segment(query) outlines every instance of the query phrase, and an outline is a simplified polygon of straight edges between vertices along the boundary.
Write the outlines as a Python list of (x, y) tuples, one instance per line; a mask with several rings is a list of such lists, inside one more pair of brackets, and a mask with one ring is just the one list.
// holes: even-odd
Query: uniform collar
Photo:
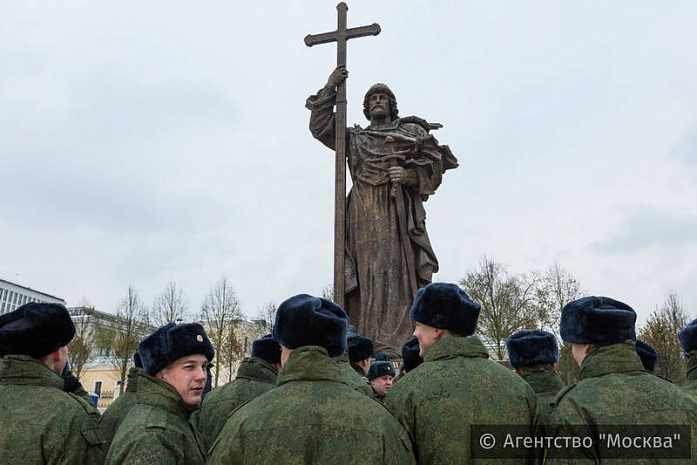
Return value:
[(276, 384), (278, 373), (273, 365), (261, 359), (248, 357), (243, 359), (238, 369), (236, 378), (267, 382), (271, 384)]
[(293, 350), (284, 364), (278, 375), (277, 385), (279, 386), (288, 382), (297, 381), (334, 381), (346, 384), (342, 376), (340, 367), (334, 359), (330, 358), (326, 349), (320, 346), (303, 346)]
[(588, 353), (582, 363), (580, 369), (580, 378), (584, 379), (596, 377), (612, 373), (627, 373), (637, 371), (645, 372), (643, 366), (639, 357), (636, 353), (635, 345), (634, 341), (629, 340), (624, 342), (605, 346), (593, 347)]
[(7, 355), (0, 360), (0, 379), (10, 384), (19, 385), (30, 385), (54, 387), (58, 389), (62, 390), (64, 382), (62, 378), (56, 373), (51, 370), (43, 361), (26, 355)]
[(181, 396), (174, 387), (170, 384), (146, 373), (142, 372), (138, 384), (138, 390), (136, 394), (136, 402), (164, 409), (168, 412), (187, 420), (192, 412), (196, 410), (197, 406), (191, 406), (185, 403)]
[(435, 342), (427, 351), (424, 357), (424, 362), (454, 358), (459, 356), (485, 358), (489, 357), (488, 352), (478, 336), (458, 337), (451, 336)]

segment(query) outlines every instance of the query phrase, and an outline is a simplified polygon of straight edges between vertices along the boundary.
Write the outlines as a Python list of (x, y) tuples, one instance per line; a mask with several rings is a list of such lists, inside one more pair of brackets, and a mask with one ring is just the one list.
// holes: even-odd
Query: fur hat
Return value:
[(559, 350), (556, 338), (552, 333), (536, 329), (530, 330), (522, 330), (515, 333), (507, 338), (506, 342), (510, 365), (515, 368), (519, 366), (557, 363), (559, 359)]
[(588, 296), (568, 303), (563, 309), (561, 315), (560, 331), (561, 337), (565, 342), (602, 346), (617, 344), (629, 339), (636, 340), (635, 328), (636, 314), (632, 308), (622, 302), (606, 297)]
[(653, 373), (657, 360), (658, 354), (655, 348), (649, 344), (642, 340), (638, 339), (636, 341), (636, 351), (640, 358), (645, 370)]
[(682, 347), (684, 353), (686, 354), (691, 352), (697, 350), (697, 319), (694, 319), (686, 326), (678, 332), (678, 337)]
[(367, 380), (370, 381), (376, 378), (387, 375), (396, 376), (396, 371), (391, 362), (387, 361), (377, 361), (372, 363), (368, 372), (366, 376)]
[(143, 364), (141, 358), (139, 354), (136, 349), (133, 355), (133, 359), (134, 365), (136, 368), (143, 368)]
[(273, 332), (273, 337), (280, 345), (289, 349), (295, 349), (302, 346), (317, 345), (325, 348), (331, 357), (336, 357), (342, 355), (346, 349), (346, 339), (348, 320), (347, 314), (340, 306), (329, 300), (312, 296), (307, 294), (299, 294), (286, 300), (278, 307)]
[(418, 340), (415, 336), (404, 343), (402, 347), (402, 351), (403, 367), (406, 372), (410, 372), (421, 364), (423, 360), (419, 354), (420, 349)]
[(418, 290), (409, 313), (410, 318), (418, 322), (435, 328), (448, 330), (460, 336), (469, 336), (474, 334), (481, 306), (471, 300), (465, 291), (455, 284), (441, 283), (432, 283)]
[(388, 355), (384, 352), (377, 352), (375, 355), (375, 361), (389, 361), (389, 359)]
[(153, 376), (179, 359), (179, 358), (195, 354), (202, 354), (210, 361), (214, 358), (215, 351), (211, 342), (205, 332), (203, 326), (198, 323), (188, 323), (182, 324), (170, 323), (161, 327), (140, 342), (136, 351), (140, 356), (145, 372)]
[(261, 338), (257, 339), (252, 342), (252, 346), (251, 357), (260, 359), (272, 364), (280, 364), (281, 356), (281, 349), (279, 344), (273, 338), (272, 334), (267, 334)]
[(32, 302), (21, 306), (12, 312), (0, 315), (0, 356), (11, 355), (27, 355), (37, 358), (43, 357), (68, 344), (73, 338), (75, 334), (75, 327), (70, 315), (64, 305), (55, 303), (42, 303)]
[(353, 334), (347, 337), (347, 343), (350, 362), (355, 363), (372, 357), (374, 351), (374, 347), (372, 339), (362, 336)]

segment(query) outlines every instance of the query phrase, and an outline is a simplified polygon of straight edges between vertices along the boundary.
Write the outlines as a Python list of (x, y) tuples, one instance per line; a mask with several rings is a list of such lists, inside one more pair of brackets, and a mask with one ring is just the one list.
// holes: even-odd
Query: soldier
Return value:
[(274, 388), (280, 368), (281, 347), (269, 334), (253, 341), (251, 357), (243, 359), (238, 369), (235, 380), (219, 388), (212, 390), (202, 402), (200, 411), (197, 412), (197, 425), (207, 450), (209, 449), (224, 426), (231, 412), (243, 404)]
[(347, 341), (349, 358), (351, 365), (358, 374), (365, 379), (372, 362), (372, 356), (374, 351), (374, 347), (372, 339), (359, 335), (355, 333), (355, 328), (352, 324), (348, 330)]
[[(343, 373), (345, 382), (351, 387), (372, 399), (374, 398), (374, 393), (367, 381), (364, 374), (362, 374), (362, 367), (360, 370), (350, 362), (348, 343), (352, 326), (349, 326), (349, 332), (347, 338), (347, 348), (344, 353), (334, 358)], [(362, 338), (370, 341), (372, 354), (372, 341), (367, 338)]]
[(697, 397), (697, 319), (695, 319), (677, 333), (684, 353), (687, 358), (687, 370), (686, 381), (682, 388)]
[(533, 389), (537, 397), (537, 406), (538, 422), (544, 424), (552, 409), (550, 404), (556, 395), (564, 386), (554, 369), (555, 365), (559, 359), (559, 351), (556, 337), (550, 332), (534, 329), (532, 330), (521, 330), (508, 337), (506, 341), (510, 364), (515, 370)]
[(413, 337), (405, 342), (402, 347), (402, 365), (399, 374), (392, 382), (395, 383), (408, 373), (420, 365), (424, 361), (419, 354), (420, 350), (417, 337)]
[(138, 380), (144, 372), (142, 368), (142, 363), (137, 352), (135, 352), (133, 358), (135, 366), (129, 369), (127, 376), (126, 390), (113, 402), (106, 409), (99, 420), (100, 429), (106, 441), (105, 451), (107, 451), (119, 426), (130, 410), (136, 404), (136, 396)]
[(636, 352), (639, 356), (643, 366), (645, 370), (649, 373), (654, 374), (655, 367), (657, 360), (658, 354), (655, 348), (649, 344), (642, 340), (637, 339), (635, 345)]
[(396, 372), (391, 362), (387, 361), (376, 361), (372, 363), (367, 375), (367, 378), (375, 395), (375, 399), (382, 403), (384, 400), (393, 383)]
[[(592, 437), (592, 447), (571, 450), (549, 449), (550, 463), (558, 463), (552, 459), (559, 458), (561, 464), (570, 458), (604, 463), (609, 458), (629, 458), (622, 455), (623, 451), (610, 451), (600, 439), (602, 434), (617, 434), (631, 427), (639, 428), (642, 436), (663, 436), (662, 432), (647, 425), (692, 425), (697, 413), (697, 404), (678, 387), (646, 372), (635, 349), (635, 328), (636, 314), (630, 306), (611, 298), (590, 296), (569, 303), (562, 309), (560, 330), (562, 339), (571, 344), (573, 357), (580, 366), (580, 382), (561, 390), (553, 402), (553, 410), (549, 417), (548, 435), (566, 437), (570, 431)], [(600, 433), (604, 426), (609, 430), (605, 433)], [(659, 459), (650, 463), (664, 463)], [(696, 452), (693, 445), (692, 453), (694, 458)], [(584, 430), (578, 426), (591, 426)], [(666, 463), (676, 463), (670, 459)]]
[(474, 425), (521, 425), (531, 434), (536, 405), (535, 395), (529, 385), (507, 368), (489, 359), (488, 352), (478, 337), (474, 335), (481, 306), (471, 300), (456, 284), (432, 283), (418, 291), (409, 314), (416, 324), (414, 335), (418, 340), (423, 363), (391, 387), (384, 402), (413, 438), (418, 464), (447, 463), (469, 463), (473, 460), (470, 427)]
[(405, 432), (384, 408), (345, 384), (340, 368), (333, 358), (342, 354), (346, 347), (347, 315), (341, 307), (326, 299), (300, 294), (286, 300), (278, 308), (273, 334), (282, 349), (281, 359), (282, 365), (276, 388), (249, 402), (233, 412), (212, 448), (210, 464), (282, 464), (287, 465), (316, 463), (357, 464), (407, 464), (414, 463), (410, 442)]
[(197, 323), (178, 324), (170, 323), (161, 327), (140, 342), (137, 351), (141, 359), (144, 371), (139, 379), (136, 397), (136, 405), (132, 407), (117, 430), (107, 454), (106, 464), (130, 464), (134, 465), (159, 463), (176, 464), (206, 464), (206, 452), (196, 428), (189, 421), (189, 417), (199, 404), (206, 382), (207, 372), (206, 367), (214, 356), (214, 349), (202, 326)]
[(61, 464), (102, 464), (104, 456), (104, 441), (97, 422), (99, 417), (93, 403), (71, 392), (64, 392), (64, 379), (60, 376), (69, 359), (67, 346), (75, 334), (75, 327), (67, 310), (63, 305), (50, 303), (28, 303), (7, 314), (0, 315), (0, 400), (3, 409), (0, 419), (0, 461), (3, 465)]

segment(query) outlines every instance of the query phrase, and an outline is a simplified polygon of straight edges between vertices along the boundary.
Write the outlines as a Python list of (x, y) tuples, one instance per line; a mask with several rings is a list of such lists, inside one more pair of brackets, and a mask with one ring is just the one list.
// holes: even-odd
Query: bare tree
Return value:
[(327, 284), (322, 290), (322, 292), (321, 297), (332, 301), (334, 300), (334, 292), (333, 285), (331, 284)]
[(167, 324), (171, 322), (177, 322), (189, 320), (189, 310), (181, 288), (177, 286), (176, 281), (170, 281), (160, 293), (154, 298), (151, 316), (151, 322), (156, 328)]
[(277, 310), (276, 304), (272, 301), (269, 301), (261, 307), (257, 316), (257, 320), (259, 320), (258, 333), (259, 334), (255, 334), (256, 338), (262, 337), (265, 335), (273, 332)]
[(232, 373), (232, 366), (239, 356), (240, 352), (240, 345), (237, 334), (242, 318), (241, 307), (234, 288), (224, 275), (211, 290), (205, 299), (201, 309), (201, 317), (207, 328), (208, 334), (216, 350), (217, 356), (214, 379), (214, 387), (218, 386), (220, 371), (223, 367), (228, 368), (228, 372)]
[(73, 321), (76, 329), (75, 336), (68, 346), (71, 371), (76, 378), (81, 379), (85, 367), (91, 357), (96, 344), (95, 308), (88, 300), (83, 299), (78, 307), (73, 310), (71, 309)]
[(503, 264), (483, 256), (480, 260), (479, 268), (469, 273), (459, 282), (475, 302), (479, 302), (482, 306), (479, 318), (478, 330), (493, 347), (498, 359), (505, 359), (506, 354), (505, 341), (508, 336), (522, 328), (536, 328), (537, 321), (535, 300), (536, 294), (536, 278), (523, 275), (511, 275)]
[(676, 293), (671, 292), (661, 306), (656, 308), (651, 314), (643, 328), (638, 333), (638, 337), (654, 347), (658, 353), (658, 357), (654, 373), (678, 384), (684, 384), (686, 377), (686, 367), (680, 343), (677, 335), (678, 331), (688, 324), (689, 318), (685, 312), (681, 301)]
[(556, 369), (561, 379), (568, 385), (572, 384), (579, 380), (579, 368), (571, 353), (571, 345), (562, 342), (559, 333), (559, 325), (561, 312), (565, 305), (583, 296), (580, 284), (574, 277), (555, 261), (541, 277), (537, 290), (537, 317), (539, 328), (549, 331), (555, 335), (560, 345), (560, 359)]
[(125, 386), (125, 382), (128, 370), (132, 364), (133, 355), (141, 339), (149, 333), (151, 328), (147, 309), (143, 304), (136, 289), (129, 284), (127, 295), (121, 303), (113, 321), (100, 325), (100, 337), (102, 347), (108, 348), (111, 361), (114, 367), (119, 371), (121, 386)]
[(540, 278), (536, 292), (537, 306), (538, 304), (537, 315), (539, 329), (543, 329), (551, 332), (559, 338), (559, 325), (561, 312), (565, 305), (583, 296), (579, 282), (565, 269), (555, 261)]

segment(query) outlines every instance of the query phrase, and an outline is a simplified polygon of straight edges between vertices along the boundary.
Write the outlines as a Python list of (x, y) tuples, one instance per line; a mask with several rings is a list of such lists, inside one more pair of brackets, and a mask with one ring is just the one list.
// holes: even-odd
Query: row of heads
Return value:
[[(506, 345), (510, 365), (514, 368), (547, 364), (557, 364), (560, 358), (559, 349), (556, 336), (549, 332), (537, 329), (527, 329), (516, 332), (507, 338)], [(636, 350), (646, 370), (653, 372), (657, 361), (658, 353), (654, 347), (642, 340), (636, 339), (635, 344)]]
[[(345, 353), (348, 339), (359, 335), (349, 333), (348, 317), (344, 309), (330, 300), (301, 293), (286, 300), (278, 307), (273, 332), (258, 342), (259, 350), (267, 345), (274, 352), (281, 352), (268, 341), (273, 341), (289, 349), (310, 345), (323, 346), (333, 358)], [(61, 304), (28, 303), (9, 313), (0, 316), (0, 356), (11, 354), (22, 354), (40, 358), (68, 344), (75, 336), (75, 327), (66, 308)], [(636, 339), (635, 327), (636, 313), (631, 307), (619, 301), (606, 297), (589, 296), (571, 302), (564, 307), (561, 314), (560, 335), (565, 342), (603, 346)], [(476, 329), (481, 306), (475, 302), (457, 284), (433, 283), (419, 289), (409, 312), (410, 318), (419, 323), (448, 331), (457, 336), (472, 336)], [(140, 343), (138, 350), (144, 366), (164, 367), (178, 358), (195, 353), (202, 353), (211, 361), (214, 349), (202, 326), (197, 323), (178, 324), (171, 323), (158, 329)], [(677, 334), (686, 354), (697, 349), (697, 319)]]

